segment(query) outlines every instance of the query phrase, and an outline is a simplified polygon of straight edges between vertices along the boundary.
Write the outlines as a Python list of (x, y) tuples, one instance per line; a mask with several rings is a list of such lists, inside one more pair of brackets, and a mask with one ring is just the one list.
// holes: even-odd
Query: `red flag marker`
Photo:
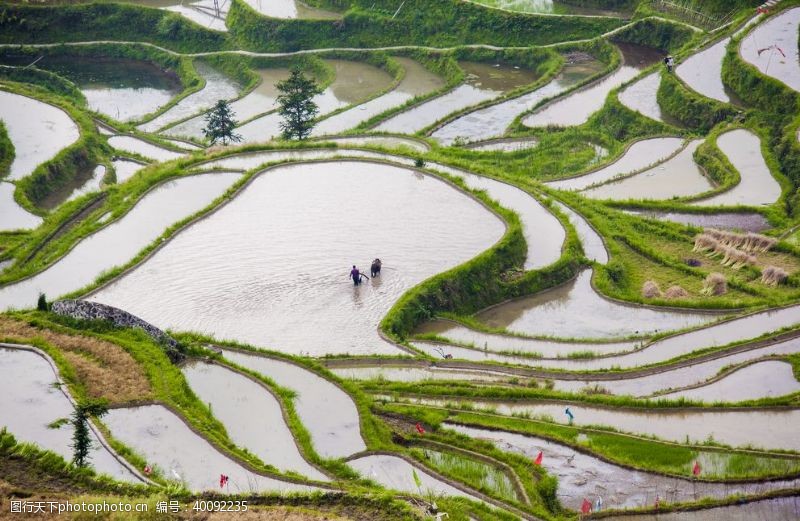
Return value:
[(535, 459), (534, 458), (534, 463), (537, 465), (541, 465), (542, 463), (543, 457), (543, 453), (544, 452), (540, 451), (539, 452)]
[(698, 462), (696, 460), (695, 462), (692, 471), (693, 475), (695, 476), (699, 476), (701, 472), (701, 468)]
[(220, 474), (220, 479), (219, 484), (220, 482), (220, 488), (223, 488), (227, 483), (229, 479), (228, 475)]
[(143, 473), (148, 476), (152, 473), (152, 469), (149, 465), (145, 465), (143, 469)]
[(421, 423), (416, 423), (416, 430), (417, 430), (419, 434), (424, 434), (425, 432), (424, 428), (422, 427)]
[(591, 512), (592, 506), (590, 502), (585, 498), (584, 497), (583, 502), (581, 507), (581, 511), (583, 514), (587, 514)]

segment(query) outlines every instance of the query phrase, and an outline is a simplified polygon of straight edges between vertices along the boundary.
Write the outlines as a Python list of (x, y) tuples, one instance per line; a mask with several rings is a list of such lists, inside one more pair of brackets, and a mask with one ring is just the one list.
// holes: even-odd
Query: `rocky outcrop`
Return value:
[(97, 320), (110, 321), (116, 326), (142, 329), (152, 338), (162, 345), (169, 358), (174, 362), (180, 361), (183, 357), (178, 342), (163, 331), (155, 326), (123, 310), (114, 307), (99, 303), (82, 300), (61, 300), (53, 303), (50, 310), (56, 314), (82, 320)]

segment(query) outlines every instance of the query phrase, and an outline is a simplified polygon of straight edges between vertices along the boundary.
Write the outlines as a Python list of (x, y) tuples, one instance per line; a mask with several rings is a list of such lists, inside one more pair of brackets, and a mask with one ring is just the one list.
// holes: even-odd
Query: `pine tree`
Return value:
[(92, 442), (88, 423), (90, 416), (100, 417), (107, 413), (108, 409), (104, 401), (85, 401), (77, 404), (73, 412), (71, 421), (73, 428), (73, 463), (79, 467), (84, 467), (88, 466), (89, 452), (92, 446)]
[(305, 76), (299, 69), (293, 69), (289, 78), (277, 84), (277, 88), (281, 93), (276, 100), (280, 106), (279, 114), (284, 118), (280, 125), (285, 139), (306, 139), (310, 134), (314, 125), (314, 120), (319, 110), (312, 98), (322, 91), (314, 80)]
[(222, 140), (222, 145), (227, 145), (228, 141), (233, 142), (238, 142), (242, 140), (241, 136), (233, 132), (237, 122), (228, 102), (221, 99), (215, 105), (205, 116), (206, 127), (203, 131), (204, 135), (211, 140), (211, 145), (216, 144), (218, 140)]

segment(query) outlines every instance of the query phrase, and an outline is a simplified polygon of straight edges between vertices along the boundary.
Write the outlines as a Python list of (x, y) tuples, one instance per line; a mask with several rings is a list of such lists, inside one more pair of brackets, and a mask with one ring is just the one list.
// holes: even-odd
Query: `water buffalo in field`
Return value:
[(380, 274), (381, 270), (382, 263), (380, 259), (378, 258), (377, 258), (372, 261), (371, 268), (371, 276), (374, 277)]

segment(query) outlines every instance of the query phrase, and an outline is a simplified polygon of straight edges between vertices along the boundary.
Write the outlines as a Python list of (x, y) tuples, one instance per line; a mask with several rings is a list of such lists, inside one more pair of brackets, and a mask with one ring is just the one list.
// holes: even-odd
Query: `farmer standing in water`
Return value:
[(361, 281), (361, 275), (358, 269), (354, 264), (350, 272), (350, 277), (353, 281), (355, 286), (356, 286), (360, 285)]

